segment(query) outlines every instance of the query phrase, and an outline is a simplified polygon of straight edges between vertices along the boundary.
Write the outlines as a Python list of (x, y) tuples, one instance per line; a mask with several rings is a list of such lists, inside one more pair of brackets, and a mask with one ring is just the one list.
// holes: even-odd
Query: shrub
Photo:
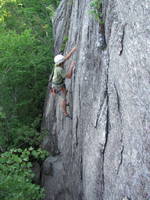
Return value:
[(90, 4), (91, 9), (90, 12), (98, 22), (100, 24), (104, 24), (102, 10), (102, 0), (92, 0)]
[[(46, 7), (50, 5), (56, 8), (58, 1), (44, 0), (1, 0), (0, 3), (0, 107), (0, 145), (7, 150), (10, 147), (20, 144), (27, 144), (32, 145), (36, 138), (39, 134), (45, 96), (49, 75), (53, 65), (53, 44), (52, 23), (50, 19), (51, 15), (51, 12), (47, 11)], [(37, 118), (40, 119), (34, 128), (32, 125)]]
[(32, 161), (41, 160), (45, 159), (48, 154), (47, 152), (40, 149), (36, 150), (31, 147), (29, 148), (24, 150), (20, 149), (12, 149), (9, 151), (1, 154), (0, 157), (0, 199), (7, 200), (39, 200), (44, 196), (43, 193), (44, 191), (37, 185), (32, 183), (33, 174), (31, 168), (32, 170)]

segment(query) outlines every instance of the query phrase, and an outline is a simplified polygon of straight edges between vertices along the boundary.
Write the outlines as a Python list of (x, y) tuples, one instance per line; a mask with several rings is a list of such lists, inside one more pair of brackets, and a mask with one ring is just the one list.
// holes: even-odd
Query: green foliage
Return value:
[(43, 190), (37, 185), (30, 183), (32, 182), (28, 180), (23, 176), (19, 176), (14, 174), (10, 176), (11, 175), (6, 176), (0, 173), (1, 177), (0, 182), (0, 199), (5, 200), (40, 200), (42, 199), (44, 195), (43, 194)]
[(22, 125), (18, 125), (18, 128), (16, 124), (15, 128), (12, 128), (11, 137), (10, 137), (13, 142), (14, 143), (9, 142), (10, 146), (8, 147), (15, 147), (19, 148), (17, 147), (23, 148), (27, 147), (32, 146), (36, 148), (37, 148), (42, 140), (43, 136), (44, 138), (44, 133), (42, 134), (37, 131), (36, 130), (35, 128), (31, 126), (30, 128), (30, 126)]
[(104, 24), (102, 10), (102, 0), (92, 0), (90, 4), (91, 9), (90, 12), (98, 22), (100, 24)]
[[(53, 64), (53, 38), (52, 23), (51, 19), (56, 8), (58, 6), (59, 0), (0, 0), (0, 106), (0, 144), (4, 149), (8, 149), (13, 146), (20, 147), (20, 146), (24, 148), (27, 144), (37, 147), (37, 140), (35, 139), (39, 134), (46, 88), (47, 86), (49, 73), (51, 72)], [(38, 123), (34, 123), (38, 118)], [(33, 144), (35, 140), (35, 145)]]
[(0, 155), (0, 199), (5, 200), (41, 200), (43, 197), (43, 189), (33, 183), (32, 163), (37, 160), (40, 164), (46, 157), (48, 153), (38, 148), (44, 134), (45, 133), (40, 134), (40, 127), (43, 109), (45, 95), (49, 74), (51, 72), (53, 64), (53, 42), (52, 19), (56, 9), (60, 0), (0, 0), (0, 151), (7, 151)]
[[(46, 70), (42, 65), (46, 64), (45, 57), (45, 52), (41, 48), (37, 46), (36, 39), (32, 36), (31, 32), (26, 30), (21, 34), (17, 34), (13, 31), (0, 35), (0, 49), (1, 53), (0, 62), (1, 69), (0, 70), (0, 74), (1, 78), (0, 83), (1, 93), (3, 94), (0, 98), (0, 103), (2, 107), (4, 117), (0, 121), (0, 126), (2, 130), (4, 130), (5, 139), (7, 140), (7, 138), (12, 142), (5, 145), (9, 147), (14, 140), (14, 145), (18, 145), (16, 143), (19, 134), (21, 139), (26, 135), (25, 139), (25, 143), (32, 138), (30, 137), (36, 138), (37, 134), (36, 128), (38, 128), (38, 122), (35, 127), (31, 126), (31, 125), (37, 116), (41, 117), (39, 110), (42, 110), (43, 102), (45, 94), (45, 89), (47, 82)], [(35, 132), (35, 137), (32, 136)], [(29, 138), (27, 141), (27, 136)]]
[(27, 200), (25, 199), (32, 200), (40, 200), (43, 196), (43, 189), (42, 189), (37, 185), (32, 183), (33, 174), (32, 171), (32, 161), (45, 159), (48, 154), (47, 153), (47, 152), (40, 149), (36, 150), (31, 147), (28, 149), (23, 150), (21, 149), (13, 149), (8, 152), (3, 153), (0, 157), (0, 178), (1, 176), (0, 183), (0, 199), (7, 200)]
[(64, 52), (66, 45), (68, 41), (68, 36), (64, 36), (63, 41), (61, 47), (61, 52)]

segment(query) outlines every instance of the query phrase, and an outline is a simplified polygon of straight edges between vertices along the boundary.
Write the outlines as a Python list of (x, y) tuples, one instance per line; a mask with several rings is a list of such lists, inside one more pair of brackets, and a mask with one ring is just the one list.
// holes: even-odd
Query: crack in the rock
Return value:
[(119, 56), (121, 56), (123, 52), (124, 47), (124, 43), (125, 31), (126, 23), (123, 27), (123, 30), (120, 43), (121, 43), (121, 49), (119, 53)]
[(108, 92), (107, 94), (107, 98), (106, 96), (107, 100), (107, 107), (106, 122), (106, 126), (105, 130), (106, 134), (104, 146), (102, 151), (103, 159), (103, 163), (102, 168), (103, 172), (102, 176), (103, 186), (103, 195), (104, 197), (105, 187), (105, 178), (104, 171), (104, 167), (105, 153), (108, 139), (109, 129), (109, 113), (108, 100), (109, 102), (108, 97)]
[(79, 16), (79, 0), (77, 2), (77, 19)]
[(121, 107), (120, 104), (120, 99), (118, 91), (115, 83), (114, 82), (115, 93), (116, 91), (117, 101), (118, 111), (120, 118), (120, 119), (122, 123), (122, 117), (120, 107)]
[(76, 119), (76, 132), (75, 130), (76, 138), (76, 147), (78, 144), (78, 134), (77, 136), (78, 128), (78, 116)]
[[(120, 132), (121, 136), (120, 141), (121, 145), (122, 145), (120, 154), (121, 154), (120, 159), (119, 166), (118, 164), (117, 175), (119, 172), (120, 168), (122, 164), (123, 158), (124, 145), (123, 144), (123, 134), (122, 129)], [(120, 123), (122, 126), (122, 116), (121, 112), (120, 99), (118, 91), (116, 86), (114, 83), (114, 86), (117, 98), (118, 111), (120, 119)]]
[(119, 171), (123, 161), (123, 157), (124, 147), (123, 145), (121, 151), (120, 156), (120, 160), (117, 171), (117, 176), (119, 173)]
[(81, 153), (81, 157), (80, 164), (81, 164), (80, 169), (80, 178), (82, 182), (83, 179), (83, 168), (82, 164), (83, 164), (82, 158), (82, 154)]
[(105, 130), (106, 134), (105, 141), (102, 153), (103, 157), (103, 164), (102, 168), (103, 172), (102, 178), (103, 177), (102, 179), (103, 183), (103, 197), (101, 198), (104, 198), (105, 186), (105, 179), (104, 170), (105, 154), (107, 144), (108, 140), (109, 129), (110, 125), (109, 116), (109, 95), (108, 90), (109, 74), (109, 59), (110, 59), (109, 55), (109, 51), (108, 50), (108, 54), (107, 57), (108, 55), (108, 60), (106, 72), (106, 104), (107, 108), (106, 119), (106, 125)]
[(87, 32), (87, 41), (90, 41), (90, 27), (88, 25)]
[(104, 94), (104, 98), (102, 104), (100, 104), (99, 111), (98, 109), (96, 121), (94, 127), (95, 128), (97, 128), (98, 122), (100, 117), (103, 113), (103, 109), (105, 105), (105, 101), (107, 101), (107, 100), (106, 91)]
[(79, 109), (81, 113), (81, 96), (80, 87), (80, 83), (79, 86)]

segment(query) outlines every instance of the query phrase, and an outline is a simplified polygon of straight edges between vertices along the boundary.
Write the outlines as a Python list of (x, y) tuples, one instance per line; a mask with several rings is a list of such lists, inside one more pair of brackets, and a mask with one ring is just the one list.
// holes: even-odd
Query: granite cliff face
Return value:
[[(52, 157), (47, 158), (43, 165), (42, 180), (42, 184), (46, 190), (46, 196), (45, 200), (150, 200), (150, 83), (150, 16), (150, 0), (145, 0), (141, 1), (137, 0), (103, 0), (103, 13), (105, 24), (103, 28), (97, 23), (89, 13), (90, 7), (90, 0), (62, 0), (57, 11), (57, 15), (54, 21), (55, 43), (55, 54), (59, 52), (65, 36), (68, 38), (65, 50), (66, 54), (72, 47), (77, 46), (78, 49), (73, 58), (76, 62), (76, 71), (72, 79), (66, 81), (66, 85), (69, 91), (67, 97), (70, 104), (70, 112), (74, 120), (64, 118), (59, 107), (58, 99), (53, 97), (48, 93), (45, 106), (44, 118), (42, 127), (48, 129), (49, 135), (43, 142), (43, 146), (55, 155), (59, 149), (61, 153)], [(70, 62), (69, 60), (65, 66), (67, 71)]]

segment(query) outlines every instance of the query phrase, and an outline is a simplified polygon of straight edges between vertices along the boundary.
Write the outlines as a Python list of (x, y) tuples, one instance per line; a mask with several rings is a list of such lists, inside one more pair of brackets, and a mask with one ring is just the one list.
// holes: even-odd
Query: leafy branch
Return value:
[(90, 4), (91, 9), (90, 12), (91, 15), (95, 17), (94, 18), (98, 21), (99, 24), (104, 24), (103, 16), (102, 11), (102, 0), (92, 0)]

